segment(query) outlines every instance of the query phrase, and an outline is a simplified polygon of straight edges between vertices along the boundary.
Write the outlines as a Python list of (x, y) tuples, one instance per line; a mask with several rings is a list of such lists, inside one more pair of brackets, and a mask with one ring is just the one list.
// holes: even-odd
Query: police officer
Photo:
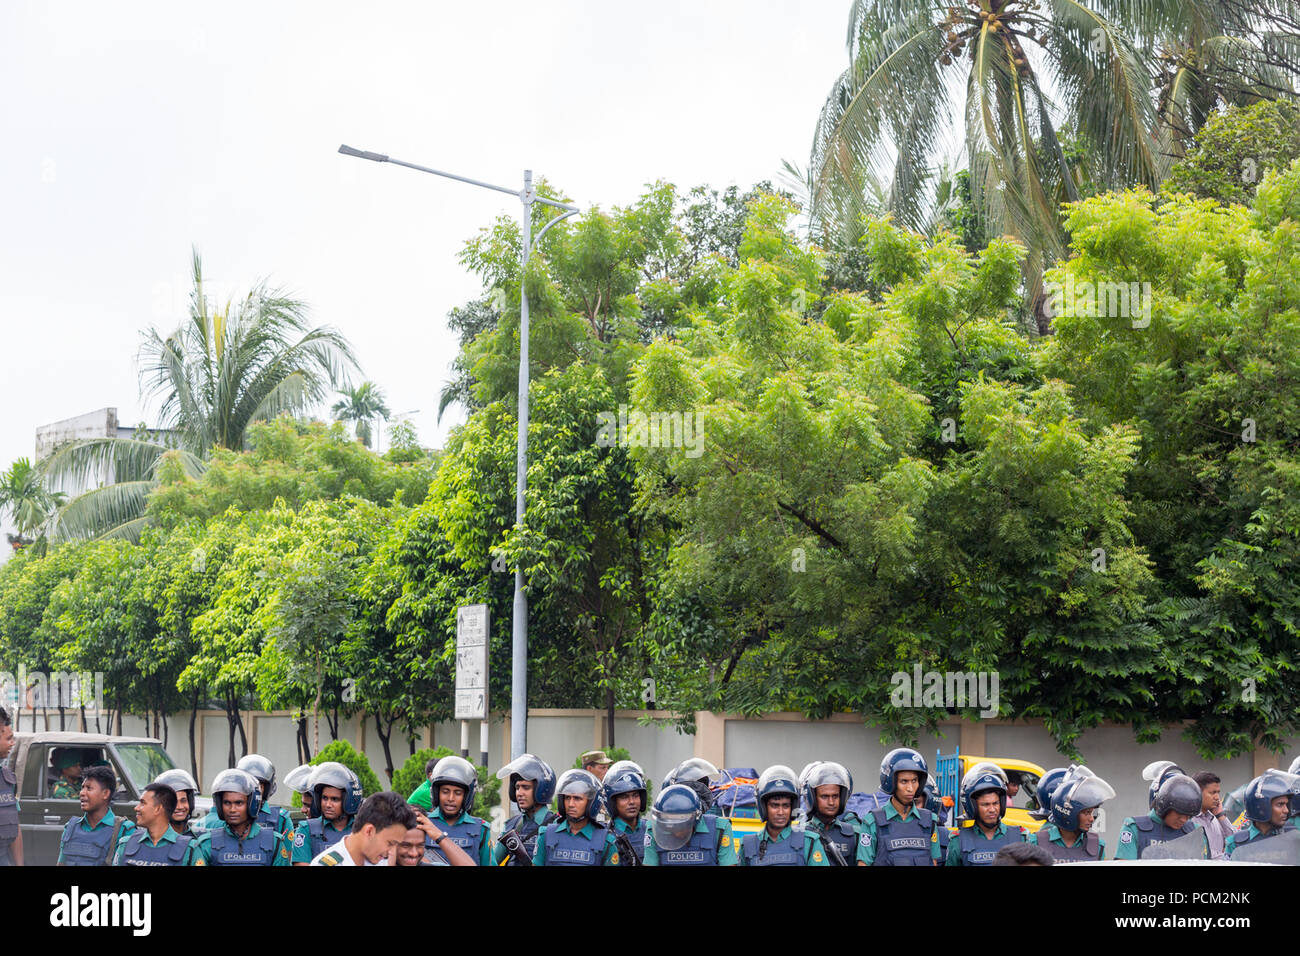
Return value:
[(1298, 829), (1291, 817), (1297, 809), (1296, 801), (1300, 794), (1300, 777), (1271, 768), (1248, 784), (1244, 799), (1248, 824), (1227, 837), (1225, 849), (1229, 859), (1237, 849)]
[(491, 866), (493, 858), (493, 846), (488, 823), (470, 813), (479, 781), (473, 764), (462, 757), (451, 755), (441, 758), (434, 766), (430, 775), (430, 792), (435, 805), (428, 816), (443, 836), (435, 842), (431, 836), (426, 843), (426, 853), (444, 861), (446, 857), (440, 852), (439, 844), (447, 839), (459, 846), (481, 866)]
[(20, 806), (16, 791), (16, 774), (4, 763), (13, 748), (15, 737), (10, 717), (6, 710), (0, 706), (0, 866), (24, 866), (24, 853), (19, 818)]
[(497, 771), (498, 778), (506, 782), (509, 798), (519, 811), (508, 820), (494, 850), (494, 863), (512, 866), (530, 866), (541, 827), (560, 818), (548, 807), (555, 794), (556, 776), (549, 764), (532, 754), (523, 754)]
[(603, 781), (604, 801), (609, 810), (612, 821), (610, 830), (619, 851), (620, 864), (626, 866), (642, 865), (644, 860), (646, 825), (644, 813), (647, 803), (647, 786), (643, 770), (630, 761), (620, 761), (608, 769)]
[(933, 814), (936, 824), (936, 834), (939, 847), (938, 865), (944, 865), (948, 855), (951, 836), (947, 823), (948, 812), (941, 797), (933, 776), (927, 776), (924, 786), (917, 795), (916, 804), (919, 808), (927, 809)]
[[(238, 761), (235, 768), (248, 773), (258, 780), (261, 790), (258, 807), (256, 823), (261, 827), (271, 829), (285, 837), (287, 844), (292, 842), (294, 826), (287, 810), (267, 803), (276, 790), (276, 772), (273, 764), (267, 757), (254, 753), (246, 755)], [(202, 822), (203, 829), (217, 829), (221, 824), (217, 806), (214, 807)]]
[(119, 839), (114, 862), (115, 866), (191, 866), (196, 840), (192, 834), (178, 834), (171, 824), (177, 805), (177, 792), (167, 785), (155, 782), (146, 786), (135, 809), (137, 829)]
[(740, 854), (741, 866), (828, 866), (819, 836), (802, 827), (796, 828), (790, 824), (799, 798), (799, 786), (793, 770), (783, 765), (773, 765), (760, 774), (756, 788), (759, 817), (766, 824), (761, 832), (744, 835)]
[(972, 767), (964, 776), (960, 785), (960, 800), (965, 817), (974, 821), (973, 826), (959, 828), (957, 838), (952, 841), (946, 860), (947, 866), (990, 866), (1000, 847), (1025, 842), (1025, 831), (1019, 826), (1009, 827), (1002, 823), (1009, 801), (1009, 780), (1002, 768), (990, 762), (982, 762)]
[(289, 866), (292, 861), (289, 844), (282, 834), (257, 822), (262, 790), (260, 782), (246, 771), (233, 768), (218, 772), (212, 786), (212, 794), (219, 822), (218, 826), (203, 832), (196, 843), (192, 866)]
[(172, 828), (178, 834), (194, 836), (197, 828), (192, 828), (190, 822), (195, 803), (198, 787), (197, 783), (187, 771), (179, 768), (173, 768), (159, 774), (153, 782), (168, 787), (175, 793), (176, 799), (170, 822)]
[(57, 864), (61, 866), (105, 866), (111, 863), (120, 838), (135, 828), (134, 823), (116, 816), (111, 808), (111, 801), (116, 789), (116, 776), (110, 768), (97, 766), (87, 769), (82, 779), (79, 803), (84, 815), (70, 819), (63, 831)]
[(1031, 841), (1049, 852), (1058, 863), (1082, 860), (1100, 860), (1104, 857), (1105, 841), (1091, 831), (1096, 811), (1105, 800), (1114, 798), (1116, 792), (1103, 780), (1086, 767), (1071, 766), (1053, 793), (1047, 823), (1034, 833)]
[(284, 782), (288, 790), (298, 793), (305, 816), (310, 819), (313, 812), (311, 786), (311, 777), (316, 768), (310, 764), (301, 764), (285, 775)]
[(829, 866), (849, 866), (854, 865), (863, 822), (853, 813), (845, 808), (853, 786), (850, 772), (840, 763), (818, 761), (806, 767), (802, 776), (803, 800), (807, 808), (807, 830), (820, 838)]
[(1036, 806), (1028, 811), (1028, 815), (1035, 820), (1046, 821), (1049, 815), (1051, 798), (1068, 772), (1067, 768), (1058, 767), (1047, 770), (1038, 782), (1033, 799)]
[[(1153, 761), (1145, 767), (1142, 773), (1143, 780), (1151, 780), (1148, 791), (1148, 809), (1154, 808), (1156, 795), (1165, 782), (1175, 775), (1180, 775), (1185, 772), (1174, 762), (1169, 760)], [(1117, 852), (1116, 859), (1121, 859)]]
[(720, 845), (729, 850), (728, 857), (735, 857), (738, 852), (740, 841), (734, 837), (731, 822), (716, 804), (717, 794), (714, 787), (729, 779), (728, 775), (703, 758), (689, 758), (678, 765), (664, 780), (662, 790), (673, 784), (682, 784), (690, 787), (697, 793), (705, 815), (717, 820), (717, 826), (721, 834)]
[(561, 774), (556, 785), (556, 810), (562, 812), (562, 819), (544, 826), (540, 829), (532, 862), (536, 866), (587, 866), (620, 865), (619, 855), (612, 834), (595, 819), (593, 812), (601, 786), (600, 780), (588, 770), (570, 769)]
[(860, 866), (927, 866), (939, 864), (940, 848), (936, 819), (930, 811), (916, 806), (916, 796), (922, 792), (929, 775), (925, 760), (920, 753), (910, 748), (897, 748), (885, 755), (880, 768), (880, 789), (889, 795), (889, 801), (869, 814), (864, 823), (858, 846), (857, 861)]
[(737, 848), (724, 818), (707, 814), (697, 788), (684, 784), (670, 784), (662, 789), (655, 800), (647, 826), (643, 861), (645, 866), (738, 866)]
[(1192, 832), (1195, 827), (1190, 818), (1200, 812), (1202, 800), (1201, 789), (1191, 777), (1181, 773), (1163, 774), (1164, 782), (1158, 790), (1148, 815), (1136, 818), (1126, 817), (1119, 836), (1115, 860), (1139, 860), (1148, 846), (1167, 842)]
[(337, 843), (353, 829), (354, 819), (363, 801), (362, 785), (356, 775), (343, 764), (328, 760), (315, 767), (309, 781), (313, 810), (308, 819), (299, 822), (292, 839), (291, 859), (294, 866), (307, 866), (326, 849)]

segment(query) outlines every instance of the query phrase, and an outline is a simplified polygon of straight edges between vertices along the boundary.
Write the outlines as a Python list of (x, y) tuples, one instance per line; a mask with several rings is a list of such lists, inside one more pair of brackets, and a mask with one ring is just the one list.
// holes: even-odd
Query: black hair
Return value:
[(0, 707), (0, 728), (11, 725), (11, 718), (7, 711), (2, 707)]
[(111, 768), (103, 766), (93, 766), (83, 771), (83, 782), (94, 780), (101, 788), (106, 789), (112, 794), (117, 790), (117, 781), (115, 773)]
[(1006, 772), (1009, 785), (1010, 784), (1023, 785), (1023, 779), (1022, 772), (1018, 770), (1008, 770)]
[(1193, 777), (1195, 781), (1203, 790), (1209, 785), (1215, 783), (1221, 783), (1220, 777), (1211, 771), (1205, 770), (1196, 773)]
[(441, 758), (434, 757), (429, 759), (426, 763), (425, 768), (425, 775), (426, 779), (430, 777), (433, 769)]
[(168, 822), (176, 810), (177, 798), (176, 792), (168, 786), (156, 783), (151, 783), (144, 788), (144, 793), (153, 793), (155, 802), (164, 809)]
[(1054, 860), (1050, 853), (1039, 845), (1031, 843), (1015, 843), (1006, 845), (999, 849), (995, 855), (992, 866), (1019, 866), (1035, 864), (1045, 866), (1054, 865)]
[(383, 791), (367, 797), (361, 805), (353, 822), (353, 832), (359, 832), (367, 824), (373, 825), (378, 832), (397, 824), (406, 830), (416, 828), (418, 824), (414, 810), (406, 802), (405, 798), (393, 791)]

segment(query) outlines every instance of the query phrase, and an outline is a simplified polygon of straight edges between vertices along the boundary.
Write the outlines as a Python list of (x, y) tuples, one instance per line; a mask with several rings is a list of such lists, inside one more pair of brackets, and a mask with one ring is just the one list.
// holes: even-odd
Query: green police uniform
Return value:
[[(152, 840), (146, 830), (143, 834), (143, 843), (145, 847), (155, 848), (166, 844), (170, 845), (176, 843), (179, 836), (173, 828), (169, 825), (156, 843)], [(113, 864), (115, 866), (124, 866), (124, 851), (132, 833), (125, 833), (119, 838)], [(198, 840), (192, 837), (178, 866), (192, 866), (194, 855)]]
[[(963, 866), (960, 834), (950, 839), (945, 866)], [(987, 832), (977, 824), (971, 828), (965, 828), (971, 830), (978, 836), (989, 842), (993, 842), (1006, 835), (1009, 829), (1005, 823), (999, 821), (993, 835), (989, 836)], [(1029, 837), (1022, 827), (1020, 840), (1011, 842), (1025, 842)]]
[[(876, 822), (874, 815), (868, 813), (863, 823), (855, 861), (866, 866), (873, 866), (876, 857), (878, 843)], [(886, 820), (900, 819), (905, 821), (914, 818), (920, 819), (919, 808), (914, 805), (909, 807), (906, 815), (899, 813), (891, 798), (883, 804)], [(933, 862), (937, 864), (942, 862), (938, 831), (940, 824), (937, 817), (932, 814), (933, 830), (931, 838), (930, 855)]]
[[(91, 833), (106, 828), (111, 829), (118, 826), (118, 840), (129, 835), (135, 828), (135, 822), (117, 817), (110, 807), (96, 826), (89, 826), (85, 814), (78, 819), (78, 829)], [(61, 839), (59, 855), (57, 860), (57, 864), (64, 864), (66, 839)], [(116, 844), (111, 853), (106, 850), (102, 864), (108, 865), (112, 855), (116, 853)]]
[[(291, 863), (296, 864), (310, 864), (314, 858), (310, 829), (310, 820), (303, 820), (298, 823), (294, 833), (287, 839), (291, 846)], [(336, 826), (334, 821), (324, 820), (322, 826), (326, 829), (344, 835), (351, 833), (353, 817), (341, 813), (340, 818), (343, 822), (343, 826)]]
[[(198, 834), (191, 856), (190, 866), (211, 866), (212, 847), (211, 842), (212, 830), (204, 830)], [(291, 851), (290, 842), (282, 834), (276, 833), (276, 846), (272, 866), (291, 866)], [(262, 828), (254, 822), (242, 842), (247, 842), (254, 839), (260, 833)], [(226, 823), (220, 823), (219, 828), (238, 841), (236, 836)]]
[[(803, 842), (803, 857), (807, 866), (830, 866), (820, 839), (821, 837), (805, 828), (802, 832)], [(768, 843), (775, 845), (783, 843), (792, 838), (793, 828), (787, 824), (775, 838), (771, 837), (766, 827), (759, 833), (759, 844)], [(741, 866), (751, 865), (744, 854), (740, 854), (739, 861)]]
[[(1232, 853), (1238, 844), (1244, 844), (1248, 841), (1263, 836), (1263, 832), (1255, 822), (1250, 822), (1246, 829), (1237, 831), (1227, 836), (1225, 842), (1225, 854), (1230, 858)], [(1268, 836), (1275, 836), (1282, 832), (1297, 829), (1294, 821), (1289, 819), (1281, 828), (1275, 827)]]
[[(1138, 829), (1132, 817), (1126, 818), (1120, 832), (1114, 860), (1138, 860), (1138, 844), (1139, 836)], [(1147, 815), (1163, 829), (1167, 829), (1162, 819), (1153, 810)]]
[[(1045, 823), (1038, 832), (1042, 834), (1047, 841), (1065, 848), (1066, 846), (1060, 830), (1055, 824)], [(1098, 834), (1098, 855), (1096, 859), (1099, 861), (1105, 859), (1105, 839)], [(1088, 833), (1082, 831), (1077, 834), (1075, 848), (1087, 839)], [(1027, 839), (1027, 843), (1034, 841)]]
[[(545, 866), (547, 835), (558, 827), (569, 827), (568, 820), (558, 820), (541, 828), (532, 861), (534, 866)], [(604, 844), (603, 850), (597, 850), (603, 857), (603, 866), (620, 866), (620, 857), (612, 833), (602, 828)], [(593, 843), (596, 839), (596, 829), (589, 818), (575, 835)]]
[(482, 828), (482, 832), (476, 862), (480, 866), (492, 866), (494, 846), (490, 833), (490, 826), (486, 821), (463, 812), (457, 816), (455, 820), (448, 820), (443, 814), (440, 807), (430, 811), (427, 815), (430, 819), (439, 821), (447, 826), (435, 825), (440, 831), (464, 822), (477, 820)]
[[(730, 819), (720, 816), (714, 816), (718, 837), (717, 866), (739, 866), (738, 854), (740, 839), (733, 835)], [(653, 822), (647, 819), (647, 826), (643, 864), (647, 866), (660, 866), (658, 849), (653, 837)], [(708, 827), (701, 818), (695, 828), (695, 833), (708, 833)]]

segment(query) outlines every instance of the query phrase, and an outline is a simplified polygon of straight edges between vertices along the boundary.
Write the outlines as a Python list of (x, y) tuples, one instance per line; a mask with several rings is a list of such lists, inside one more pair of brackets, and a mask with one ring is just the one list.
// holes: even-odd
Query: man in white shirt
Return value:
[(1219, 777), (1210, 771), (1200, 771), (1193, 778), (1202, 789), (1202, 809), (1200, 813), (1192, 817), (1191, 821), (1205, 830), (1210, 850), (1211, 859), (1220, 860), (1226, 859), (1225, 845), (1227, 836), (1233, 832), (1233, 827), (1224, 812), (1221, 800), (1221, 782)]
[(364, 800), (354, 819), (352, 832), (333, 846), (324, 850), (311, 860), (310, 866), (387, 866), (408, 830), (417, 826), (414, 811), (398, 793), (387, 791), (374, 794)]

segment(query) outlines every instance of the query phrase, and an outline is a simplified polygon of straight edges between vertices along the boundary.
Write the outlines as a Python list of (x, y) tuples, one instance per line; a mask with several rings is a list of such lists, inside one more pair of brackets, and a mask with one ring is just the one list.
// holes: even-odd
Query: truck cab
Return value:
[(113, 813), (134, 822), (134, 808), (144, 788), (161, 773), (176, 766), (158, 739), (69, 732), (26, 732), (15, 734), (15, 744), (6, 762), (16, 776), (25, 863), (29, 866), (56, 865), (62, 831), (69, 821), (82, 815), (78, 796), (53, 796), (60, 777), (54, 762), (57, 752), (79, 752), (82, 769), (100, 763), (111, 767), (119, 782), (111, 806)]

